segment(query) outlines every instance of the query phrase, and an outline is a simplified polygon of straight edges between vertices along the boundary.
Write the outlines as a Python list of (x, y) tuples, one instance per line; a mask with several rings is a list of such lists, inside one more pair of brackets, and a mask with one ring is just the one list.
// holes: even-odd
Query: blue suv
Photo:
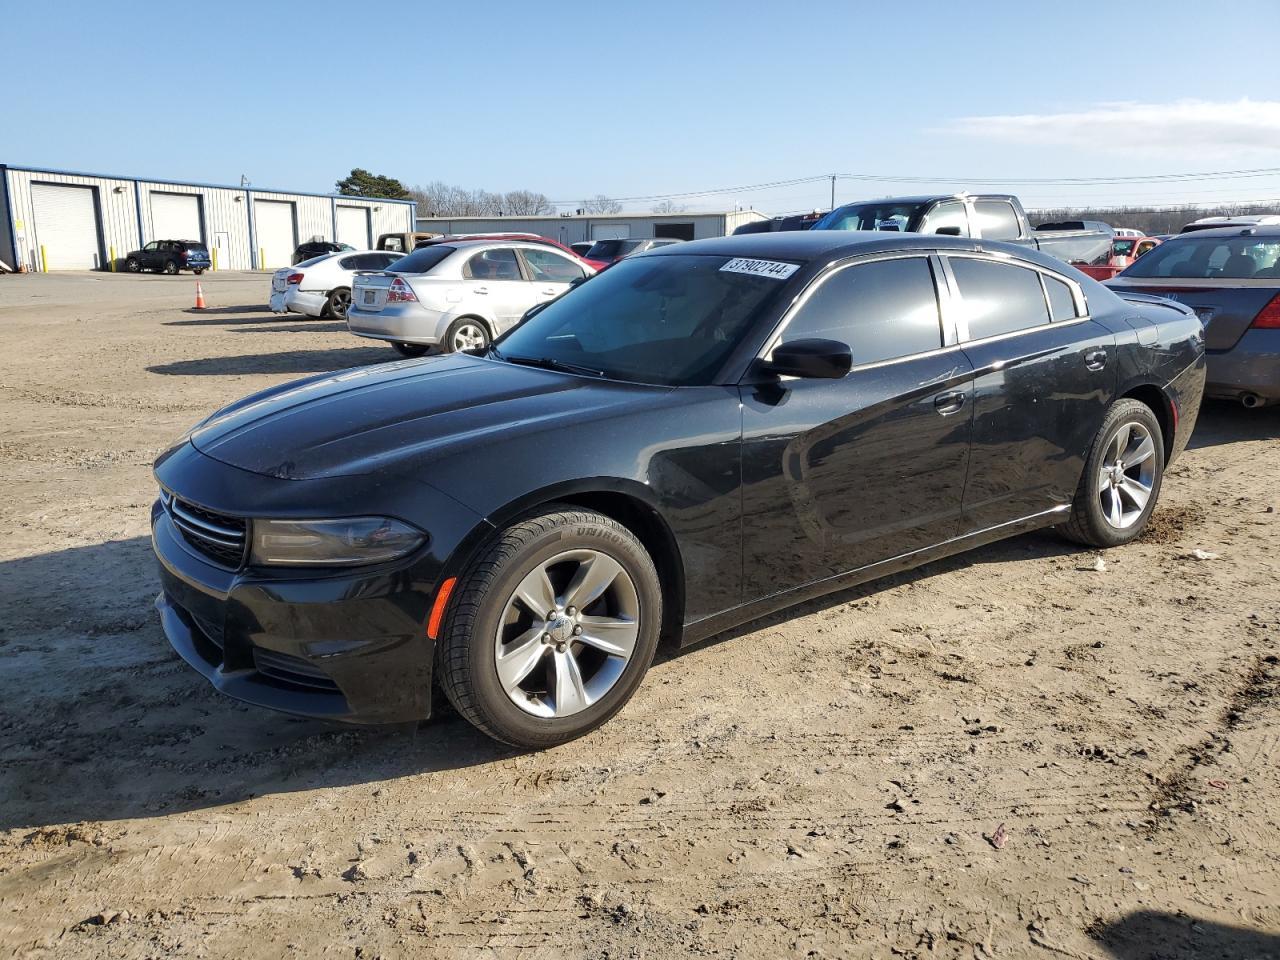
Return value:
[(131, 272), (137, 273), (146, 270), (152, 270), (169, 274), (176, 274), (183, 270), (190, 270), (198, 275), (211, 268), (210, 254), (205, 244), (199, 241), (181, 240), (157, 240), (148, 243), (140, 250), (129, 253), (126, 259), (126, 267)]

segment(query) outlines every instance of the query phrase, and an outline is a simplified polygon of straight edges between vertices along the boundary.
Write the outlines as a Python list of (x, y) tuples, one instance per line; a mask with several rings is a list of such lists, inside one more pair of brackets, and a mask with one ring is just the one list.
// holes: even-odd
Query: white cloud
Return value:
[(1280, 101), (1242, 99), (1222, 102), (1188, 99), (1166, 103), (1108, 102), (1071, 112), (961, 117), (949, 122), (944, 129), (951, 133), (1021, 144), (1074, 146), (1091, 150), (1146, 151), (1205, 153), (1280, 151)]

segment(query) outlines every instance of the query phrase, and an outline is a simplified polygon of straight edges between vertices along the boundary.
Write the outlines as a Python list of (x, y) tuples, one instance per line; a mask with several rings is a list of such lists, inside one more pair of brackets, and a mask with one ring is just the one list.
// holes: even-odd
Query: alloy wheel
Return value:
[(1098, 492), (1103, 516), (1109, 525), (1117, 529), (1127, 529), (1141, 517), (1151, 497), (1156, 471), (1155, 444), (1147, 427), (1138, 422), (1127, 422), (1118, 427), (1108, 444), (1098, 471)]
[(553, 556), (526, 574), (507, 601), (495, 636), (495, 659), (499, 682), (510, 699), (523, 711), (542, 718), (561, 718), (581, 712), (600, 700), (614, 687), (630, 661), (640, 634), (639, 601), (636, 586), (622, 565), (607, 554), (591, 549), (577, 549)]
[(484, 330), (474, 323), (465, 323), (458, 326), (453, 335), (451, 342), (452, 349), (456, 352), (484, 347), (487, 343), (487, 336)]

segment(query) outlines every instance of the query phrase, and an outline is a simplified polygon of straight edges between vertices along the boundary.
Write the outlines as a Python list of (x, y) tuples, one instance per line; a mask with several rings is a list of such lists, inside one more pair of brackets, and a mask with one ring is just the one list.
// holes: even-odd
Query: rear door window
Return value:
[(1036, 271), (1016, 265), (973, 258), (950, 257), (949, 262), (961, 296), (960, 312), (968, 327), (968, 340), (978, 340), (1044, 325), (1050, 320), (1044, 291)]
[(985, 239), (1002, 240), (1014, 240), (1020, 236), (1019, 223), (1013, 207), (1008, 201), (979, 200), (974, 202), (974, 210), (980, 236)]
[(1041, 274), (1049, 301), (1052, 321), (1058, 321), (1075, 318), (1078, 314), (1071, 289), (1067, 283), (1049, 276)]
[(783, 332), (781, 342), (812, 338), (829, 339), (848, 344), (855, 364), (867, 364), (940, 349), (942, 341), (938, 301), (931, 267), (926, 257), (910, 257), (854, 265), (840, 270), (825, 280), (803, 304)]
[(919, 233), (936, 234), (945, 229), (958, 231), (955, 235), (966, 237), (970, 235), (967, 212), (963, 203), (958, 201), (945, 201), (937, 204), (924, 218), (918, 231)]
[(515, 250), (511, 248), (496, 248), (477, 253), (469, 259), (464, 270), (464, 276), (469, 279), (500, 281), (518, 281), (523, 280)]

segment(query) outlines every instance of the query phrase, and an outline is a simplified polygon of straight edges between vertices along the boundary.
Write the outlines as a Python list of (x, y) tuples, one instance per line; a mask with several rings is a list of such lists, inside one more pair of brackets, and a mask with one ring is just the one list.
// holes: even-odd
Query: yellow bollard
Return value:
[(44, 244), (40, 245), (41, 262), (42, 272), (46, 273), (48, 272), (46, 250)]
[(110, 272), (116, 272), (116, 255), (114, 246), (109, 246), (110, 264)]
[(218, 256), (217, 258), (218, 249), (215, 245), (211, 252), (212, 271), (217, 271), (218, 267)]
[(267, 268), (265, 264), (265, 248), (260, 247), (259, 252), (259, 270), (266, 270)]

